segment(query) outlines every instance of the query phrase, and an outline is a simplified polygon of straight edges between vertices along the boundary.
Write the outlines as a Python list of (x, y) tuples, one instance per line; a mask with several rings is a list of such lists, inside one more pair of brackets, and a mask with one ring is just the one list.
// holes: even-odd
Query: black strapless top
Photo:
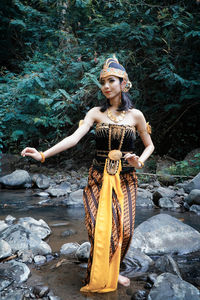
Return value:
[[(123, 156), (127, 153), (132, 153), (134, 150), (136, 135), (136, 129), (134, 126), (124, 125), (113, 124), (101, 123), (97, 123), (96, 128), (96, 133), (95, 137), (96, 143), (96, 148), (95, 157), (93, 161), (93, 165), (103, 168), (105, 164), (105, 160), (108, 156), (108, 152), (111, 150), (119, 150), (122, 152)], [(122, 158), (122, 170), (134, 170), (134, 168), (129, 165), (127, 161)], [(109, 134), (110, 136), (110, 143), (109, 140)], [(121, 147), (119, 146), (121, 142)]]

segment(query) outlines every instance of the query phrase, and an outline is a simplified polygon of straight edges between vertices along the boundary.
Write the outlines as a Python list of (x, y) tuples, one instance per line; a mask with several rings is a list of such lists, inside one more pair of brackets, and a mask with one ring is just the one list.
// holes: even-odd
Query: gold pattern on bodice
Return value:
[(126, 135), (128, 138), (129, 134), (131, 135), (135, 135), (136, 131), (136, 130), (135, 126), (125, 125), (112, 124), (104, 123), (97, 123), (96, 126), (96, 134), (99, 136), (105, 136), (106, 133), (107, 135), (107, 130), (109, 130), (109, 126), (113, 127), (112, 128), (112, 139), (120, 140), (121, 138), (122, 133), (125, 127), (126, 131)]

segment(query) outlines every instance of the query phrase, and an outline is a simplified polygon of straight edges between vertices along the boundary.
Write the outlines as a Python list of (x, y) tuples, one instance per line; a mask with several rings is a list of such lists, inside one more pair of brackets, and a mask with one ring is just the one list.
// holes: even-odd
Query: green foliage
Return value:
[(105, 59), (115, 53), (120, 61), (126, 68), (133, 85), (131, 93), (136, 108), (141, 109), (153, 127), (153, 137), (158, 155), (166, 154), (181, 160), (190, 150), (197, 148), (199, 136), (197, 131), (200, 111), (199, 99), (200, 93), (199, 68), (200, 29), (200, 16), (197, 3), (193, 1), (167, 1), (160, 2), (153, 0), (142, 2), (138, 0), (131, 1), (127, 0), (104, 1), (88, 0), (57, 1), (51, 0), (3, 0), (0, 5), (0, 15), (2, 20), (0, 31), (2, 35), (0, 55), (2, 67), (0, 71), (0, 132), (4, 151), (17, 151), (27, 145), (39, 147), (44, 149), (76, 129), (79, 121), (91, 107), (102, 104), (103, 98), (99, 90), (99, 72)]
[(197, 175), (200, 171), (200, 152), (193, 157), (195, 158), (188, 161), (185, 160), (176, 162), (175, 165), (171, 166), (169, 169), (170, 174), (177, 175), (193, 176)]

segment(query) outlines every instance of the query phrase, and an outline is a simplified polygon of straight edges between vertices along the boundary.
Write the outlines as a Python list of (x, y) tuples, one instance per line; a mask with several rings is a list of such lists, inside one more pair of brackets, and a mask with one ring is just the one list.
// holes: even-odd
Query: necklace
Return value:
[(111, 112), (109, 108), (107, 110), (107, 115), (109, 119), (115, 123), (117, 123), (123, 120), (125, 116), (126, 112), (127, 111), (123, 111), (118, 115), (120, 116), (114, 116)]

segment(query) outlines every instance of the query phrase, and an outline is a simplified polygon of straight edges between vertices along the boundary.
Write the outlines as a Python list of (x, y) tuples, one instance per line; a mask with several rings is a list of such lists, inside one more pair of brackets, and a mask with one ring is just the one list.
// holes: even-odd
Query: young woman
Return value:
[[(133, 234), (135, 215), (135, 205), (137, 186), (137, 179), (135, 173), (135, 169), (143, 167), (145, 162), (154, 150), (154, 147), (150, 135), (149, 128), (141, 111), (133, 108), (129, 99), (127, 93), (131, 86), (128, 76), (123, 66), (119, 64), (118, 60), (114, 57), (107, 60), (101, 72), (100, 76), (101, 90), (107, 101), (103, 107), (94, 107), (87, 114), (79, 127), (74, 133), (43, 153), (38, 151), (34, 148), (26, 148), (21, 152), (22, 156), (29, 156), (38, 161), (44, 162), (49, 157), (66, 150), (76, 145), (80, 140), (96, 122), (96, 151), (94, 160), (89, 172), (88, 184), (84, 190), (83, 198), (85, 210), (85, 221), (91, 246), (90, 255), (88, 262), (86, 281), (86, 285), (80, 290), (83, 292), (98, 292), (102, 293), (116, 290), (118, 282), (127, 287), (130, 283), (129, 279), (119, 274), (120, 262), (124, 257), (128, 249)], [(134, 153), (134, 145), (136, 130), (139, 134), (144, 144), (144, 152), (139, 156)]]

